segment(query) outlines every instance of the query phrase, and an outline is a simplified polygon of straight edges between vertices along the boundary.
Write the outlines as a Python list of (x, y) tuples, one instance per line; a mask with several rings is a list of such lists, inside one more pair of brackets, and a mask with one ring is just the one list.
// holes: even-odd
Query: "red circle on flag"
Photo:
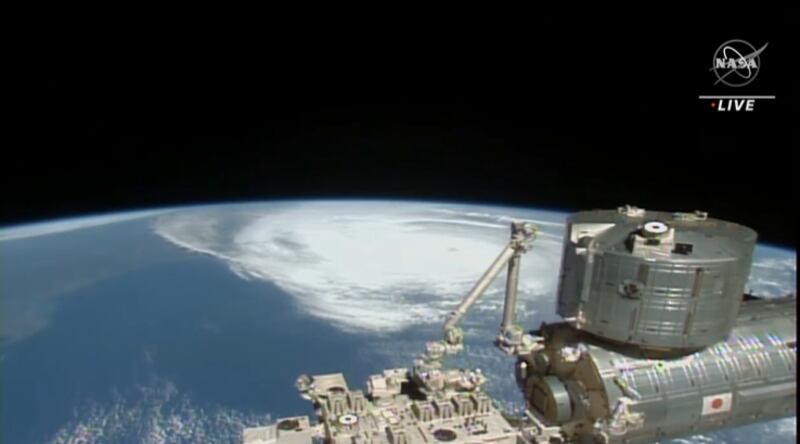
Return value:
[(711, 407), (714, 409), (718, 409), (722, 407), (723, 403), (723, 400), (720, 398), (715, 398), (711, 403)]

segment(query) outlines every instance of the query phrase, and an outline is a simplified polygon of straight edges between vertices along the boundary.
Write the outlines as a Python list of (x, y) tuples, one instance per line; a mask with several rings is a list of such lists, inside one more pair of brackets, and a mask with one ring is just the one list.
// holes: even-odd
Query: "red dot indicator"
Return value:
[(723, 403), (723, 400), (720, 398), (715, 398), (711, 403), (711, 407), (714, 409), (718, 409), (722, 407)]
[(717, 107), (716, 106), (716, 102), (711, 102), (710, 106), (713, 108)]

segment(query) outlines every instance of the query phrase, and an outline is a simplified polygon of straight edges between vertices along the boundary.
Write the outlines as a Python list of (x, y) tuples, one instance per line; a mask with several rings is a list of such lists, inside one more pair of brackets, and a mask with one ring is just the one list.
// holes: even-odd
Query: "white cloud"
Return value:
[[(487, 207), (483, 213), (442, 215), (446, 205), (378, 202), (308, 202), (265, 208), (259, 212), (248, 209), (247, 218), (238, 228), (222, 225), (219, 208), (159, 217), (154, 227), (157, 233), (174, 243), (191, 250), (213, 255), (225, 261), (236, 274), (244, 278), (271, 281), (292, 295), (307, 313), (325, 319), (346, 330), (396, 331), (417, 323), (437, 322), (461, 300), (504, 246), (508, 237), (508, 221), (513, 217), (529, 219), (538, 216), (539, 212)], [(561, 228), (552, 220), (544, 220), (543, 234), (523, 260), (520, 288), (522, 299), (555, 291), (560, 256)], [(502, 275), (486, 299), (501, 296)]]
[[(771, 270), (787, 270), (796, 272), (796, 255), (782, 258), (766, 258), (754, 261), (752, 265), (755, 268), (763, 268)], [(772, 249), (778, 252), (785, 252), (785, 250)]]
[(0, 228), (0, 241), (19, 239), (53, 234), (125, 221), (143, 218), (166, 213), (174, 210), (168, 209), (161, 210), (151, 210), (121, 213), (106, 215), (82, 217), (66, 219), (14, 226)]
[(274, 422), (271, 414), (258, 414), (220, 406), (199, 405), (189, 394), (180, 391), (174, 382), (161, 378), (153, 378), (147, 385), (137, 384), (122, 393), (115, 390), (111, 393), (111, 402), (100, 402), (91, 399), (83, 401), (74, 406), (71, 419), (60, 426), (47, 442), (51, 444), (69, 444), (103, 442), (136, 442), (148, 444), (159, 444), (181, 442), (239, 442), (243, 428), (256, 424), (265, 425)]

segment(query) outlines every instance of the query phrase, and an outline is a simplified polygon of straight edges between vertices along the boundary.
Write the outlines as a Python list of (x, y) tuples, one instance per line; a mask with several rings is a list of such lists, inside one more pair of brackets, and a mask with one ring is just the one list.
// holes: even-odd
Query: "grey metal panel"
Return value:
[[(583, 285), (583, 276), (585, 271), (586, 261), (578, 259), (575, 246), (568, 248), (564, 248), (561, 267), (561, 273), (559, 279), (559, 287), (557, 303), (557, 312), (562, 316), (566, 318), (577, 316), (579, 295)], [(565, 241), (565, 246), (570, 245), (567, 238)], [(570, 231), (570, 227), (568, 224), (567, 233), (567, 237)]]
[[(622, 378), (640, 397), (630, 404), (631, 411), (645, 415), (643, 428), (625, 435), (626, 439), (637, 440), (655, 436), (676, 436), (724, 426), (731, 426), (794, 414), (796, 410), (796, 342), (796, 301), (793, 297), (774, 302), (754, 301), (745, 303), (735, 328), (728, 339), (699, 352), (674, 359), (638, 359), (592, 345), (587, 348), (608, 392), (609, 411), (620, 397), (614, 377)], [(722, 407), (717, 414), (711, 407), (715, 398)]]
[(746, 417), (756, 415), (756, 418), (775, 416), (782, 416), (790, 414), (794, 412), (796, 399), (796, 381), (793, 381), (767, 386), (754, 387), (737, 391), (736, 398), (739, 404), (737, 411), (741, 412), (741, 416)]
[[(558, 314), (573, 320), (577, 328), (614, 341), (636, 344), (650, 348), (697, 349), (725, 339), (733, 327), (749, 271), (756, 238), (755, 232), (743, 226), (713, 219), (689, 220), (678, 214), (648, 211), (632, 216), (613, 211), (602, 210), (577, 213), (570, 218), (565, 242), (558, 298)], [(655, 220), (665, 222), (670, 229), (663, 240), (639, 236), (645, 222)], [(676, 245), (691, 245), (690, 252), (680, 252)]]
[(686, 432), (686, 424), (693, 424), (697, 423), (701, 415), (701, 405), (698, 401), (696, 393), (687, 392), (683, 394), (671, 397), (670, 402), (666, 403), (667, 407), (667, 415), (661, 428), (669, 435), (678, 435)]
[[(366, 397), (363, 392), (339, 388), (348, 386), (342, 374), (320, 375), (301, 378), (297, 388), (314, 404), (317, 424), (311, 427), (307, 418), (286, 418), (271, 426), (244, 430), (243, 439), (245, 443), (260, 444), (310, 444), (315, 441), (333, 444), (428, 444), (436, 442), (447, 442), (451, 444), (516, 444), (518, 433), (484, 393), (476, 391), (443, 390), (430, 397), (419, 392), (420, 399), (411, 400), (408, 395), (387, 389), (401, 381), (411, 384), (418, 383), (406, 369), (387, 369), (380, 375), (373, 375), (370, 379), (370, 392)], [(364, 401), (359, 412), (355, 412), (354, 403), (350, 402), (350, 410), (336, 413), (326, 407), (332, 398)], [(466, 373), (454, 369), (454, 379), (462, 379)], [(561, 401), (569, 404), (569, 396), (560, 395)]]
[(740, 402), (762, 402), (771, 398), (782, 396), (792, 396), (796, 394), (796, 381), (787, 382), (768, 386), (760, 386), (739, 390), (738, 395)]
[(310, 427), (309, 417), (303, 416), (299, 417), (281, 418), (276, 421), (273, 425), (256, 428), (244, 429), (242, 438), (244, 444), (274, 444), (279, 442), (281, 444), (312, 444), (312, 431)]

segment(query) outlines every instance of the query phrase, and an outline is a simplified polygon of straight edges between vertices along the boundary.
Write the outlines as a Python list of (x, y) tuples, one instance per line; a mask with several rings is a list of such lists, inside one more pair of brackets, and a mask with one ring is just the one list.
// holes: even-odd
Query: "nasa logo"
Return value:
[(715, 52), (711, 69), (717, 78), (715, 85), (721, 83), (731, 87), (741, 87), (750, 83), (756, 78), (761, 66), (761, 62), (760, 55), (767, 46), (766, 42), (759, 50), (745, 40), (734, 39), (723, 43)]
[[(716, 79), (715, 86), (721, 83), (730, 87), (742, 87), (754, 81), (761, 69), (761, 55), (769, 43), (766, 43), (758, 49), (744, 40), (735, 39), (726, 41), (718, 47), (714, 53), (711, 66), (708, 70), (714, 73)], [(699, 95), (700, 100), (713, 100), (707, 104), (713, 110), (720, 112), (754, 112), (757, 100), (768, 100), (775, 99), (775, 95)]]
[(703, 397), (702, 415), (710, 415), (712, 414), (729, 412), (732, 407), (732, 403), (733, 397), (731, 392), (707, 396)]

